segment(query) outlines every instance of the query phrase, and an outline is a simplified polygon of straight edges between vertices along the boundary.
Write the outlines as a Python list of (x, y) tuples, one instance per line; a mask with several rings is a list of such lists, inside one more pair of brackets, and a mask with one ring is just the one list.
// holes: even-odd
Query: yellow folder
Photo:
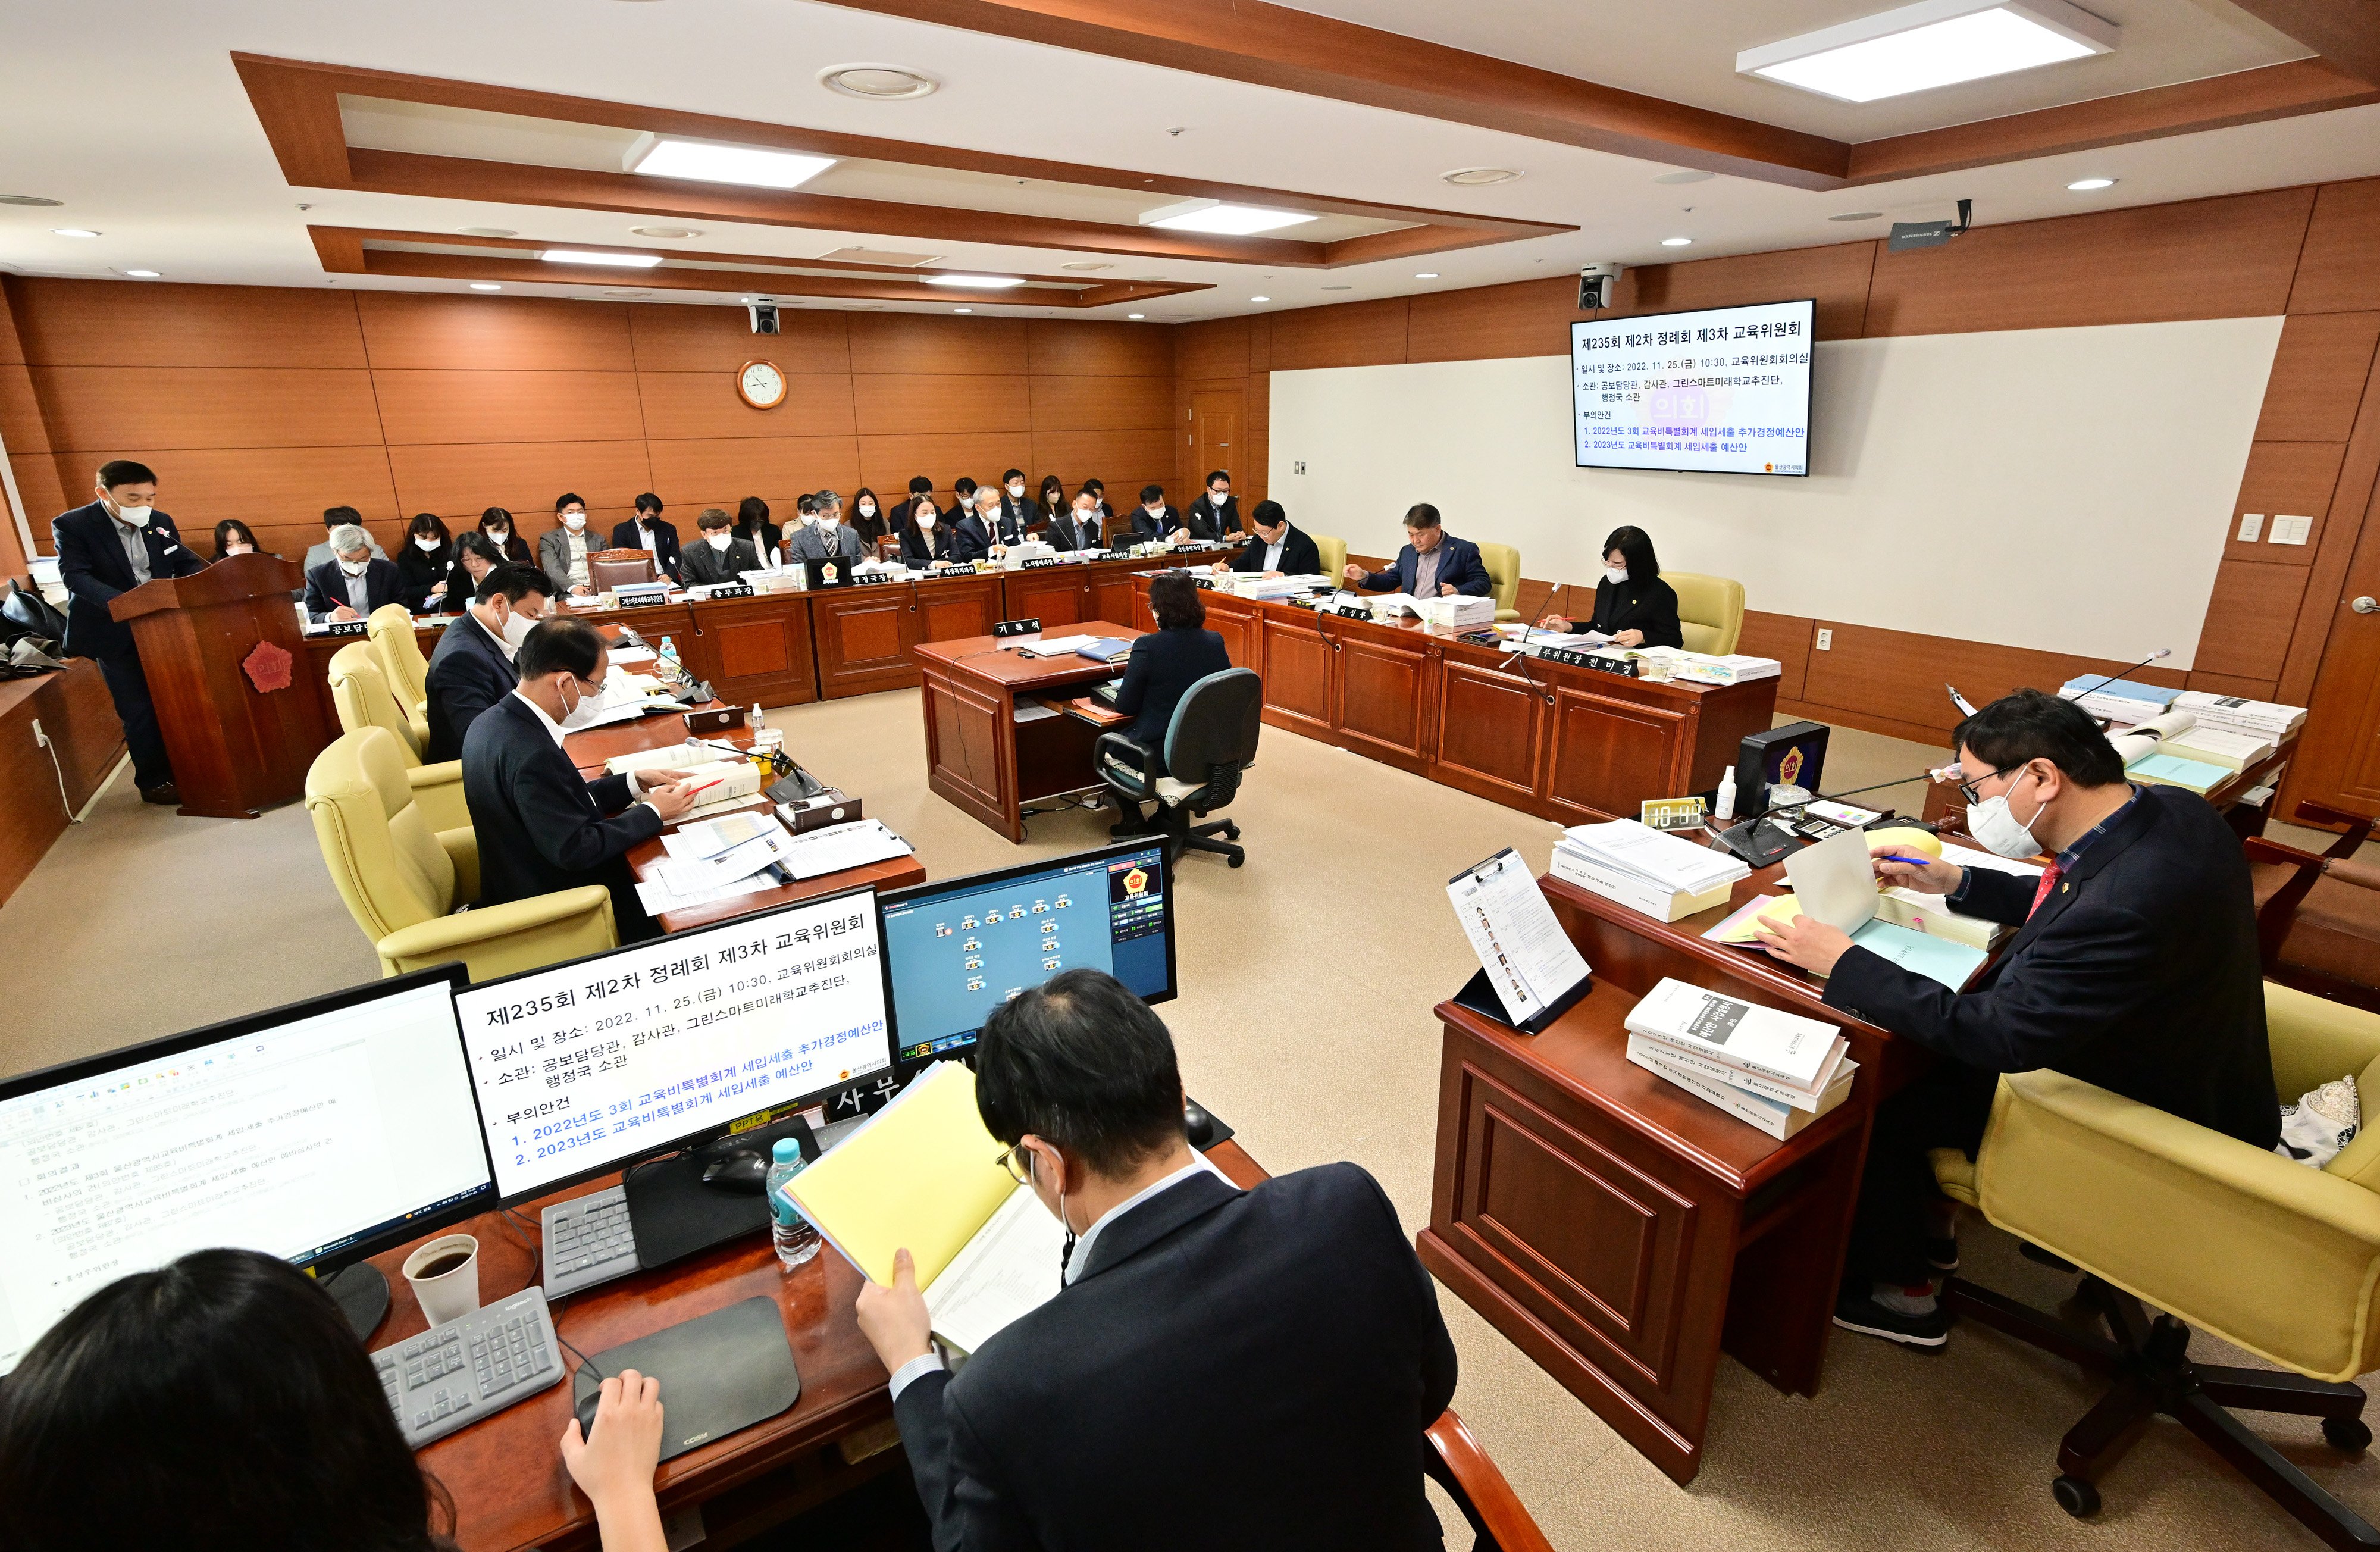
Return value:
[(873, 1282), (890, 1284), (897, 1248), (912, 1251), (918, 1285), (929, 1284), (1017, 1187), (998, 1158), (1001, 1145), (985, 1129), (976, 1108), (974, 1073), (958, 1062), (945, 1062), (920, 1077), (876, 1119), (794, 1178), (783, 1189), (821, 1233)]

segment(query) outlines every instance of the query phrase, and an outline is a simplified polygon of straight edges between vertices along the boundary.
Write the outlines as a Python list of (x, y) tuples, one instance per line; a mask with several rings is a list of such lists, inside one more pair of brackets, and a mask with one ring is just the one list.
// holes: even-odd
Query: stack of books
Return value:
[(2126, 773), (2132, 780), (2151, 784), (2177, 786), (2202, 795), (2235, 775), (2240, 768), (2204, 761), (2192, 757), (2187, 750), (2168, 743), (2150, 752), (2136, 757), (2127, 763)]
[(2094, 717), (2129, 725), (2150, 721), (2173, 709), (2184, 691), (2119, 679), (2100, 683), (2098, 675), (2084, 675), (2069, 681), (2059, 691), (2061, 697), (2075, 701)]
[(1724, 903), (1734, 883), (1752, 870), (1732, 853), (1706, 847), (1678, 836), (1658, 831), (1632, 819), (1568, 828), (1554, 850), (1549, 871), (1555, 876), (1668, 922)]
[(2176, 710), (2188, 710), (2196, 717), (2198, 725), (2260, 736), (2277, 743), (2301, 725), (2307, 709), (2264, 702), (2199, 691), (2185, 691), (2176, 697), (2173, 705)]
[(1787, 1139), (1848, 1098), (1857, 1069), (1839, 1027), (1747, 1002), (1666, 977), (1639, 1001), (1626, 1017), (1627, 1060), (1776, 1138)]
[(1738, 654), (1720, 656), (1686, 653), (1672, 657), (1672, 677), (1682, 681), (1718, 685), (1727, 685), (1780, 676), (1781, 666), (1778, 660)]
[(2163, 751), (2184, 758), (2235, 770), (2246, 770), (2272, 755), (2277, 746), (2275, 738), (2259, 734), (2240, 732), (2206, 723), (2201, 723), (2167, 736), (2160, 745)]
[(1455, 595), (1418, 600), (1414, 611), (1430, 624), (1442, 628), (1463, 627), (1491, 624), (1495, 622), (1497, 607), (1495, 598)]

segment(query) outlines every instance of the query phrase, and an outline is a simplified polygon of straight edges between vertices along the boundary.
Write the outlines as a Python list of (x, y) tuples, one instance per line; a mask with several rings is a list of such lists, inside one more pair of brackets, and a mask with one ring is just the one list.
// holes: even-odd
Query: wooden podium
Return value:
[(300, 567), (276, 556), (252, 554), (228, 558), (191, 576), (154, 579), (110, 600), (111, 615), (132, 629), (181, 797), (180, 815), (252, 818), (264, 807), (299, 798), (310, 759), (331, 738), (321, 697), (295, 681), (305, 666), (302, 631), (290, 592), (303, 582)]

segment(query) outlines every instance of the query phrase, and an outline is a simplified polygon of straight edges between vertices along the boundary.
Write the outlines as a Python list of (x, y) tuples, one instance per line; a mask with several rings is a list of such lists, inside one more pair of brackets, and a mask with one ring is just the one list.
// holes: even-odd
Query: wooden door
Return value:
[(2362, 815), (2380, 815), (2380, 608), (2363, 614), (2353, 608), (2358, 599), (2380, 600), (2380, 523), (2371, 520), (2380, 510), (2380, 493), (2374, 493), (2344, 585), (2333, 601), (2330, 629), (2284, 800), (2272, 811), (2287, 820), (2301, 797)]
[(1193, 394), (1190, 406), (1188, 443), (1191, 455), (1191, 467), (1184, 475), (1188, 487), (1175, 503), (1183, 509), (1202, 491), (1208, 472), (1220, 468), (1233, 472), (1235, 487), (1253, 483), (1239, 466), (1245, 461), (1240, 445), (1246, 415), (1246, 389), (1243, 386), (1225, 389), (1202, 389)]

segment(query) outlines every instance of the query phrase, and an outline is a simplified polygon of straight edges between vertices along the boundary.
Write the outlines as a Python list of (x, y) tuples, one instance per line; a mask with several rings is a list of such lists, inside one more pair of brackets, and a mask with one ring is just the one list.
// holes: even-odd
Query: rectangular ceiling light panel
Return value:
[(781, 189), (794, 189), (835, 164), (833, 158), (660, 136), (650, 131), (640, 135), (625, 154), (624, 168), (629, 173)]
[(619, 252), (588, 250), (547, 249), (538, 255), (544, 261), (638, 268), (651, 268), (662, 263), (662, 257)]
[(1227, 203), (1210, 199), (1194, 199), (1148, 212), (1139, 216), (1140, 225), (1213, 235), (1248, 236), (1317, 220), (1317, 214)]
[(2113, 52), (2120, 37), (2120, 27), (2061, 0), (1923, 0), (1918, 3), (1738, 54), (1736, 71), (1845, 101), (1863, 103)]
[(1026, 280), (1022, 277), (1004, 277), (965, 274), (932, 274), (924, 277), (924, 284), (978, 289), (1001, 289), (1025, 285)]

